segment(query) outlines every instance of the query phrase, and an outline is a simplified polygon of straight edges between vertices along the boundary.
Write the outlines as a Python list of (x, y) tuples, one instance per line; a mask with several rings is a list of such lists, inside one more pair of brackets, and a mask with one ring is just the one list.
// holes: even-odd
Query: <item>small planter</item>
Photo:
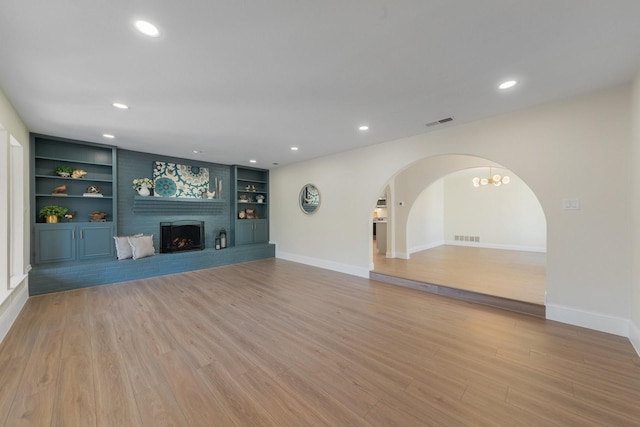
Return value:
[(68, 209), (63, 207), (50, 205), (44, 207), (39, 211), (38, 216), (44, 218), (46, 223), (55, 223), (59, 222), (59, 218), (63, 217), (68, 211)]
[(45, 217), (45, 222), (48, 223), (58, 223), (59, 219), (60, 218), (56, 215), (49, 215)]
[(147, 187), (139, 187), (138, 186), (137, 191), (140, 196), (150, 196), (150, 189)]
[(60, 176), (66, 178), (70, 177), (74, 170), (70, 167), (66, 166), (59, 166), (55, 169), (55, 173)]

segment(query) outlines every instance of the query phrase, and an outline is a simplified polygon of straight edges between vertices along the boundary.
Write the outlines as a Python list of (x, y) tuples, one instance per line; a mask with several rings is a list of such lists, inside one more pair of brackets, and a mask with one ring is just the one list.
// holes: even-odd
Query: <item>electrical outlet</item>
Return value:
[(566, 210), (579, 210), (580, 208), (580, 203), (579, 199), (575, 198), (566, 198), (564, 199), (563, 200), (563, 209)]

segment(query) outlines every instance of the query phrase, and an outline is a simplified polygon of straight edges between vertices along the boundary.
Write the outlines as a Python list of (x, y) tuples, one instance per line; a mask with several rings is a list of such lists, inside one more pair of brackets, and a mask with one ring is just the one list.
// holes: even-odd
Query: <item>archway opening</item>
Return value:
[[(442, 156), (437, 163), (442, 164), (443, 157), (455, 157), (453, 164), (463, 157), (467, 167), (441, 172), (437, 178), (427, 173), (421, 178), (420, 170), (425, 170), (421, 161), (400, 172), (389, 181), (387, 203), (387, 246), (385, 251), (378, 251), (376, 243), (372, 244), (372, 272), (396, 278), (398, 284), (414, 281), (430, 291), (430, 284), (444, 287), (436, 293), (455, 293), (460, 290), (544, 307), (546, 291), (546, 222), (543, 210), (536, 196), (523, 180), (512, 171), (486, 160), (469, 156)], [(473, 186), (473, 177), (488, 177), (490, 173), (510, 176), (509, 185), (490, 185), (477, 187)]]

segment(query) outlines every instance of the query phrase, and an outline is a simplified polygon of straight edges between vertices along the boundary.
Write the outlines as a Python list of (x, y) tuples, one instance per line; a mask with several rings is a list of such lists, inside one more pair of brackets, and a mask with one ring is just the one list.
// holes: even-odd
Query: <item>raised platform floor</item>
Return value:
[(75, 289), (166, 275), (246, 262), (275, 257), (275, 244), (266, 243), (231, 247), (220, 250), (208, 249), (197, 251), (182, 252), (167, 254), (157, 254), (151, 257), (134, 260), (133, 259), (121, 260), (111, 259), (73, 263), (57, 264), (42, 264), (34, 265), (29, 275), (29, 295), (38, 295)]
[(446, 286), (433, 284), (416, 280), (401, 278), (378, 273), (371, 271), (369, 276), (371, 280), (387, 283), (419, 290), (435, 294), (469, 302), (491, 306), (517, 312), (541, 317), (545, 317), (546, 313), (546, 309), (544, 305), (510, 299), (457, 288), (453, 288)]

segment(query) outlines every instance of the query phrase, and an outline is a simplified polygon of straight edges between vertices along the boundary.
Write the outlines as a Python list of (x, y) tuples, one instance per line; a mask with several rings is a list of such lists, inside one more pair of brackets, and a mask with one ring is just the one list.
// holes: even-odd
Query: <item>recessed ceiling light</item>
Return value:
[(114, 139), (115, 137), (114, 135), (105, 133), (104, 135), (103, 133), (103, 137), (106, 138), (110, 139)]
[(369, 130), (369, 126), (367, 125), (362, 125), (357, 128), (361, 131), (365, 131)]
[(499, 86), (498, 85), (499, 89), (508, 89), (514, 87), (517, 83), (517, 81), (515, 80), (509, 80), (502, 82)]
[(114, 105), (112, 106), (119, 109), (123, 109), (125, 110), (129, 108), (127, 105), (122, 103), (115, 102), (111, 105)]
[(295, 146), (294, 146), (290, 148), (292, 152), (293, 151), (298, 151), (299, 148)]
[(191, 151), (195, 154), (199, 154), (201, 152), (198, 150), (193, 150)]
[(154, 25), (146, 21), (140, 20), (139, 20), (135, 22), (135, 25), (138, 31), (145, 35), (152, 37), (157, 37), (159, 36), (159, 32), (158, 28)]
[(253, 159), (252, 160), (251, 158), (250, 163), (257, 163), (257, 161)]

